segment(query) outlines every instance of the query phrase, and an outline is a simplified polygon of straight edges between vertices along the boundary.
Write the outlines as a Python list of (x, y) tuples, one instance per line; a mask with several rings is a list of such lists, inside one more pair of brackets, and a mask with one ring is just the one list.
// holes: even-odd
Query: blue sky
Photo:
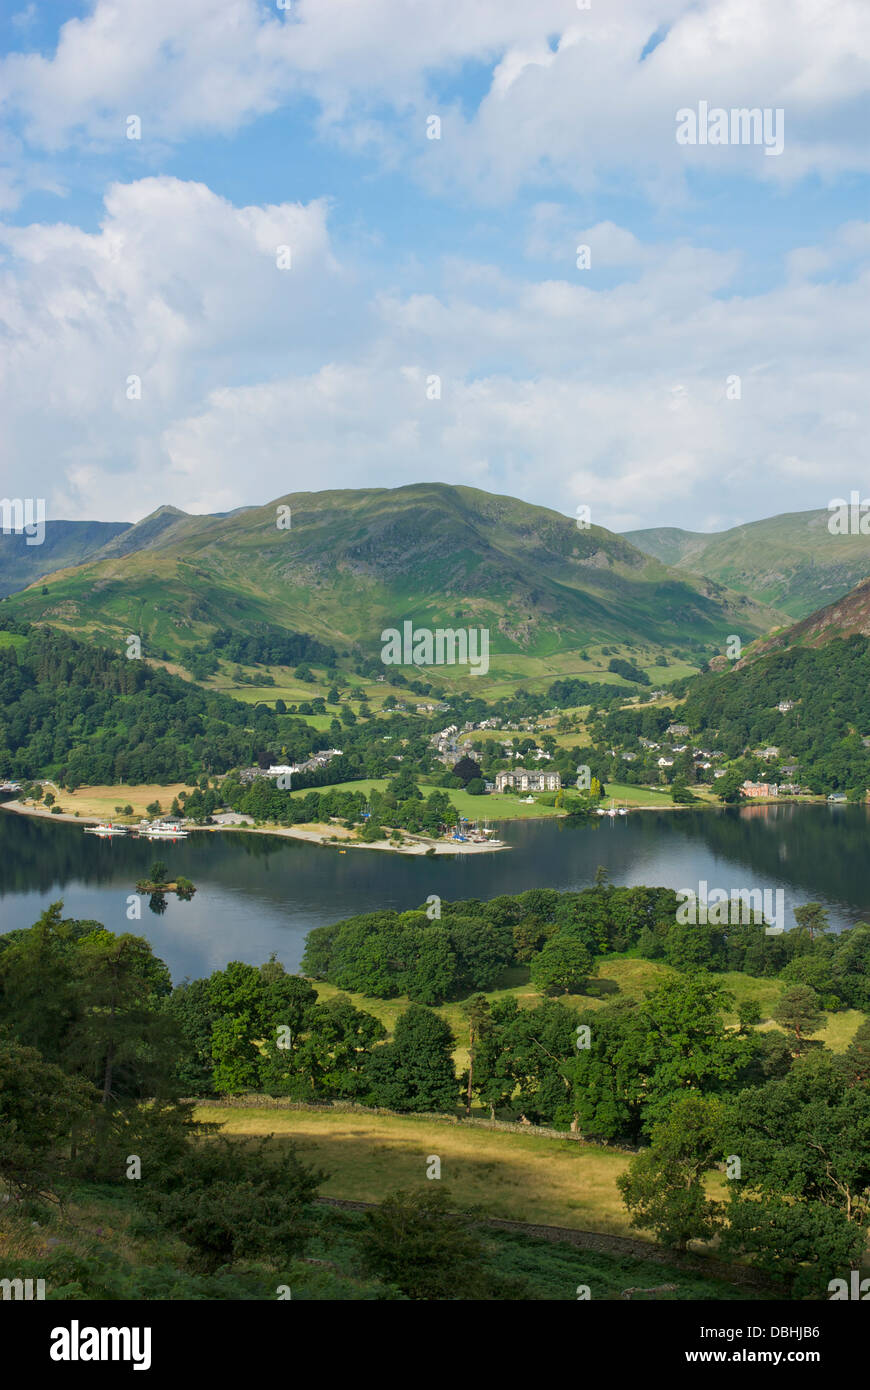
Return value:
[[(870, 259), (868, 108), (870, 17), (862, 0), (769, 0), (762, 10), (744, 0), (626, 0), (581, 11), (568, 0), (481, 0), (430, 7), (421, 0), (299, 0), (288, 12), (251, 0), (154, 0), (146, 7), (93, 3), (19, 7), (0, 19), (0, 312), (4, 493), (45, 496), (49, 515), (133, 520), (165, 501), (192, 511), (223, 510), (317, 487), (393, 486), (434, 478), (506, 492), (572, 515), (582, 501), (611, 529), (672, 524), (707, 531), (787, 510), (819, 507), (861, 485), (867, 430), (867, 320)], [(785, 148), (772, 158), (757, 146), (678, 146), (675, 112), (701, 103), (784, 111)], [(276, 268), (277, 247), (292, 246), (292, 269)], [(125, 138), (129, 115), (141, 118), (141, 140)], [(578, 244), (590, 246), (591, 268), (576, 265)], [(426, 139), (431, 116), (441, 119), (440, 139)]]

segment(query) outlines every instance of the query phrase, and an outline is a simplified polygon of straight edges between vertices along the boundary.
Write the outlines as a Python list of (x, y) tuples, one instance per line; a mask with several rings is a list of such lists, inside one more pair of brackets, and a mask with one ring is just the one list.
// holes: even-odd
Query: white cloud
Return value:
[[(82, 139), (113, 143), (123, 139), (126, 115), (141, 115), (144, 141), (178, 141), (200, 132), (228, 132), (302, 93), (316, 98), (323, 126), (351, 148), (376, 150), (392, 162), (403, 152), (427, 183), (490, 198), (506, 198), (524, 184), (559, 181), (579, 190), (595, 187), (617, 168), (662, 191), (689, 166), (746, 173), (762, 179), (793, 179), (815, 169), (829, 175), (870, 168), (870, 154), (865, 137), (870, 79), (870, 9), (864, 0), (764, 0), (624, 0), (578, 12), (567, 0), (444, 0), (300, 0), (285, 14), (252, 0), (149, 0), (148, 5), (96, 0), (92, 14), (63, 24), (55, 54), (11, 53), (0, 66), (3, 106), (20, 119), (29, 141), (52, 151)], [(725, 106), (783, 107), (786, 114), (786, 149), (780, 158), (766, 158), (758, 147), (678, 147), (674, 139), (676, 109), (703, 100)], [(425, 142), (424, 125), (443, 75), (455, 75), (469, 61), (491, 66), (490, 90), (468, 119), (448, 102), (442, 141)], [(652, 32), (664, 23), (668, 35), (642, 63), (639, 55)]]
[[(438, 480), (470, 483), (573, 512), (584, 501), (606, 525), (691, 524), (715, 506), (726, 522), (761, 514), (825, 504), (831, 492), (859, 486), (865, 467), (868, 410), (863, 360), (870, 296), (870, 224), (849, 223), (816, 251), (821, 264), (835, 257), (840, 274), (824, 282), (798, 276), (763, 294), (732, 295), (739, 257), (683, 244), (638, 245), (624, 229), (607, 223), (606, 235), (620, 256), (635, 256), (631, 282), (591, 290), (580, 272), (534, 282), (466, 262), (444, 262), (441, 294), (382, 294), (334, 256), (325, 203), (237, 208), (201, 184), (156, 177), (110, 188), (100, 229), (92, 234), (67, 225), (0, 228), (0, 329), (9, 347), (0, 360), (0, 418), (4, 421), (5, 493), (46, 496), (52, 516), (138, 517), (165, 501), (193, 510), (224, 510), (300, 490)], [(293, 269), (277, 269), (274, 248), (285, 242), (293, 247)], [(132, 372), (142, 378), (142, 401), (128, 401), (124, 385)], [(441, 399), (427, 400), (427, 380), (441, 376)], [(728, 400), (726, 381), (740, 376), (741, 399)]]

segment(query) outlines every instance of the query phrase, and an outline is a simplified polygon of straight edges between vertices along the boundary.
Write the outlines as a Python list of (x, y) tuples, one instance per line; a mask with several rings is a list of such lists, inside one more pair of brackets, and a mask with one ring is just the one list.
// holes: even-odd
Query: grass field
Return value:
[(606, 781), (607, 794), (601, 804), (607, 808), (611, 798), (615, 801), (617, 805), (638, 806), (673, 807), (673, 802), (669, 791), (660, 791), (641, 786)]
[[(151, 784), (82, 787), (73, 792), (56, 789), (57, 802), (65, 813), (112, 819), (120, 823), (137, 822), (146, 814), (146, 807), (155, 801), (159, 803), (164, 813), (168, 813), (174, 798), (182, 791), (190, 792), (194, 789), (183, 783), (175, 783), (167, 785)], [(115, 813), (115, 806), (130, 804), (133, 808), (133, 816), (126, 816)], [(50, 789), (51, 785), (48, 779), (41, 779), (40, 784)]]
[(442, 1179), (462, 1206), (470, 1205), (484, 1214), (508, 1219), (628, 1234), (628, 1222), (615, 1181), (628, 1163), (628, 1155), (603, 1148), (503, 1131), (495, 1132), (411, 1116), (233, 1107), (203, 1104), (196, 1107), (196, 1119), (221, 1123), (225, 1134), (242, 1136), (271, 1134), (298, 1143), (303, 1158), (327, 1170), (330, 1176), (321, 1189), (323, 1195), (368, 1202), (379, 1201), (387, 1191), (424, 1187), (428, 1155), (440, 1156)]

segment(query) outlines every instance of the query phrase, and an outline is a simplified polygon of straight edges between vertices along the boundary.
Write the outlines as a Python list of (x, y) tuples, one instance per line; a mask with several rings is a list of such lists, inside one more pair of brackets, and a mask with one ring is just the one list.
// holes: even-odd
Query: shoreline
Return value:
[[(221, 825), (185, 825), (186, 834), (197, 832), (215, 833), (223, 831), (273, 835), (323, 845), (328, 848), (342, 850), (355, 849), (389, 851), (406, 855), (425, 856), (430, 847), (435, 850), (435, 855), (481, 853), (492, 853), (511, 848), (504, 842), (467, 843), (413, 837), (411, 843), (394, 844), (387, 840), (368, 843), (356, 840), (348, 835), (345, 841), (337, 832), (337, 826), (321, 831), (299, 826), (258, 826), (251, 824), (225, 824)], [(54, 813), (42, 806), (28, 806), (16, 799), (0, 803), (0, 809), (40, 819), (86, 826), (100, 823), (105, 817), (83, 813), (78, 815), (67, 812)], [(134, 830), (135, 826), (127, 826), (127, 831)]]
[[(200, 832), (213, 833), (221, 831), (271, 835), (313, 843), (344, 852), (348, 850), (376, 850), (419, 857), (426, 856), (430, 848), (435, 853), (429, 857), (464, 854), (495, 853), (512, 847), (503, 841), (489, 842), (458, 842), (408, 835), (408, 839), (399, 844), (386, 840), (366, 843), (338, 833), (339, 827), (316, 829), (309, 827), (236, 823), (232, 824), (184, 826), (187, 833)], [(0, 802), (0, 809), (36, 818), (84, 826), (99, 824), (101, 820), (114, 818), (101, 815), (84, 813), (57, 812), (40, 805), (29, 806), (16, 799)], [(720, 809), (723, 804), (701, 799), (693, 803), (649, 804), (626, 805), (622, 808), (629, 814), (636, 812), (666, 812), (703, 809)], [(741, 807), (805, 804), (826, 804), (826, 798), (822, 795), (767, 798), (758, 798), (735, 804)], [(588, 817), (591, 823), (623, 818), (593, 813)], [(568, 812), (556, 816), (521, 818), (526, 819), (568, 819)], [(128, 831), (137, 827), (127, 826)]]

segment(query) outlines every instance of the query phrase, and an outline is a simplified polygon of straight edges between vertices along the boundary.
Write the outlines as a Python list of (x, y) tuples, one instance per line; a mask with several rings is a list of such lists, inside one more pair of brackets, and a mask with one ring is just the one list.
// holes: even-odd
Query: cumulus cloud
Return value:
[[(34, 146), (57, 151), (76, 141), (120, 142), (127, 114), (143, 118), (143, 139), (177, 141), (202, 132), (227, 133), (302, 94), (318, 102), (321, 127), (350, 147), (394, 156), (402, 147), (428, 185), (494, 199), (509, 197), (522, 186), (562, 181), (579, 190), (600, 186), (619, 168), (662, 190), (690, 168), (734, 171), (771, 181), (870, 168), (866, 131), (870, 77), (870, 12), (864, 0), (840, 0), (836, 6), (804, 0), (628, 0), (580, 11), (567, 0), (450, 0), (436, 5), (424, 0), (300, 0), (284, 11), (249, 0), (152, 0), (146, 5), (97, 0), (91, 13), (63, 24), (55, 53), (13, 52), (0, 65), (2, 104)], [(726, 107), (782, 107), (786, 115), (786, 147), (780, 158), (765, 158), (757, 147), (677, 146), (675, 110), (702, 101)], [(490, 68), (489, 89), (469, 115), (448, 99), (436, 105), (444, 83), (471, 62)], [(444, 116), (443, 138), (426, 144), (423, 123), (433, 109)], [(644, 59), (640, 55), (656, 29), (666, 36)]]
[[(52, 516), (139, 517), (166, 500), (195, 511), (224, 510), (298, 490), (438, 480), (467, 483), (536, 500), (570, 514), (584, 501), (605, 526), (691, 524), (711, 512), (711, 480), (721, 525), (746, 519), (747, 497), (754, 515), (825, 504), (832, 489), (847, 492), (863, 474), (867, 426), (866, 385), (860, 364), (870, 306), (870, 224), (848, 223), (817, 251), (817, 262), (838, 264), (837, 276), (795, 275), (763, 293), (734, 294), (739, 257), (685, 244), (643, 245), (612, 223), (601, 234), (621, 257), (633, 256), (632, 280), (592, 289), (580, 273), (537, 281), (469, 263), (446, 262), (439, 294), (381, 293), (336, 256), (326, 204), (236, 207), (202, 184), (158, 177), (111, 187), (98, 232), (63, 225), (0, 229), (0, 329), (7, 344), (0, 371), (0, 418), (4, 420), (5, 491), (47, 496)], [(276, 247), (292, 246), (292, 268), (278, 269)], [(127, 398), (129, 376), (141, 378), (141, 400)]]

